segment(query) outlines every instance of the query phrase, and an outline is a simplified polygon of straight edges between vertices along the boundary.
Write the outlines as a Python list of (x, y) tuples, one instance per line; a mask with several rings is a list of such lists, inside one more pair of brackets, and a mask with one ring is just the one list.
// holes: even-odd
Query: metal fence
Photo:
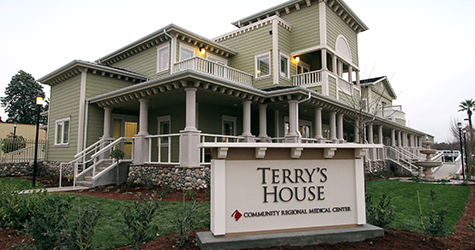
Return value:
[[(31, 139), (15, 138), (0, 138), (0, 162), (26, 162), (34, 160), (35, 146), (35, 140)], [(38, 151), (37, 160), (44, 160), (46, 152), (46, 140), (38, 140)]]

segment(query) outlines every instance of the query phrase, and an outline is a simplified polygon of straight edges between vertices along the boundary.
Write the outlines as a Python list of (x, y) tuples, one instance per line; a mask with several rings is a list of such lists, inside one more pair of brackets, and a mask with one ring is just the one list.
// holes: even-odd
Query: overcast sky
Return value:
[[(435, 136), (438, 143), (450, 139), (449, 127), (453, 120), (463, 121), (467, 114), (457, 112), (459, 103), (464, 100), (475, 98), (475, 14), (475, 0), (406, 0), (392, 1), (370, 0), (345, 0), (347, 4), (370, 29), (359, 34), (359, 47), (361, 78), (387, 76), (398, 97), (395, 104), (401, 104), (406, 114), (407, 125)], [(229, 2), (221, 0), (183, 0), (179, 1), (159, 0), (67, 0), (0, 0), (0, 95), (4, 97), (4, 90), (13, 76), (20, 70), (30, 73), (37, 79), (76, 59), (93, 61), (169, 24), (173, 23), (209, 39), (236, 29), (230, 23), (284, 2), (267, 0), (242, 0)], [(8, 117), (1, 108), (0, 115), (4, 121)], [(45, 90), (49, 96), (49, 89), (45, 86)]]

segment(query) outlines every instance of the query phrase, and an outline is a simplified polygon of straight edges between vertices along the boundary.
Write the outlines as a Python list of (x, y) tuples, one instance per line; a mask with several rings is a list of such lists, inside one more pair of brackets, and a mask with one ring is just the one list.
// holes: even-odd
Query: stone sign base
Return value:
[(314, 245), (324, 243), (328, 243), (332, 244), (342, 242), (353, 242), (362, 241), (366, 239), (384, 236), (384, 229), (368, 224), (364, 225), (355, 227), (334, 229), (327, 229), (308, 231), (303, 231), (282, 233), (262, 234), (239, 236), (226, 236), (216, 237), (209, 231), (196, 233), (196, 238), (201, 247), (202, 250), (212, 250), (217, 249), (224, 250), (250, 248), (261, 248), (279, 246), (301, 246)]

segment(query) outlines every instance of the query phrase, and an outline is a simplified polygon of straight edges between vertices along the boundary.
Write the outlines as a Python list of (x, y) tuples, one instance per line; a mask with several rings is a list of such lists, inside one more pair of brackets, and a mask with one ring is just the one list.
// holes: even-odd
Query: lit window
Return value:
[(157, 51), (158, 51), (158, 55), (157, 72), (161, 72), (169, 69), (169, 46), (167, 45), (165, 46), (159, 47)]
[(194, 54), (195, 48), (190, 46), (185, 46), (187, 45), (180, 44), (180, 61), (181, 61), (185, 60), (194, 56)]
[(54, 123), (56, 124), (55, 131), (55, 145), (67, 145), (69, 142), (69, 129), (70, 119), (69, 118), (65, 119), (58, 120)]
[(256, 56), (256, 78), (268, 76), (270, 75), (270, 54), (268, 53), (264, 54), (263, 54)]
[(280, 74), (282, 77), (289, 78), (289, 57), (283, 54), (281, 54), (280, 57)]

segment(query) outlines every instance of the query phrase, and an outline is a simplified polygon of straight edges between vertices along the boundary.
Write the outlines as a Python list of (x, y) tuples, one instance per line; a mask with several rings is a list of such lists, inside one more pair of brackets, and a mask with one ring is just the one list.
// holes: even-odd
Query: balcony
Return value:
[(322, 85), (322, 70), (317, 70), (319, 71), (314, 71), (295, 75), (293, 76), (292, 77), (293, 86), (317, 86)]
[(204, 73), (212, 76), (231, 81), (236, 83), (241, 84), (252, 87), (252, 75), (225, 65), (209, 60), (196, 56), (179, 62), (175, 64), (174, 73), (185, 70), (192, 70)]

